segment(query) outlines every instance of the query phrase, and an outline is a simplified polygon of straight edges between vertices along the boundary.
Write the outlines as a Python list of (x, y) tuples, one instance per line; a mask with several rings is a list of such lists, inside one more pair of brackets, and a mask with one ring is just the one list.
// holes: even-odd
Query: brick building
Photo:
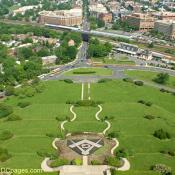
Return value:
[(170, 21), (166, 20), (157, 20), (155, 23), (154, 30), (155, 30), (164, 34), (167, 38), (171, 39), (175, 39), (175, 21), (169, 20)]
[(171, 12), (159, 12), (157, 13), (152, 14), (155, 15), (153, 16), (160, 20), (175, 20), (175, 13)]
[(154, 18), (146, 14), (140, 13), (135, 13), (127, 16), (126, 17), (125, 21), (126, 20), (130, 26), (138, 28), (138, 30), (142, 31), (146, 31), (154, 28), (154, 24), (155, 20)]
[(106, 23), (111, 23), (112, 21), (112, 14), (110, 13), (102, 13), (99, 15), (99, 19), (100, 19)]
[(59, 25), (70, 26), (78, 26), (82, 24), (82, 9), (77, 8), (77, 9), (66, 10), (52, 11), (43, 11), (39, 13), (40, 17), (39, 18), (39, 23), (46, 24), (46, 23), (49, 24)]

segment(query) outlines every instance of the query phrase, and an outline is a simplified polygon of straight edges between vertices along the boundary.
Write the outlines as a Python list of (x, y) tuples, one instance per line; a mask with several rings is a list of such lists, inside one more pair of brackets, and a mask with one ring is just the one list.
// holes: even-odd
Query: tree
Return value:
[(17, 52), (18, 57), (21, 58), (25, 59), (29, 59), (29, 56), (30, 58), (33, 54), (32, 48), (22, 47), (24, 48), (19, 48)]
[(40, 57), (49, 56), (50, 54), (49, 50), (47, 48), (43, 48), (37, 52), (37, 55)]
[(157, 77), (153, 80), (157, 83), (162, 84), (166, 84), (169, 79), (169, 74), (167, 73), (161, 73), (157, 74)]
[(163, 164), (157, 164), (155, 165), (154, 165), (152, 169), (157, 172), (161, 174), (162, 175), (171, 175), (172, 173), (172, 172), (171, 168)]
[(76, 47), (74, 46), (69, 46), (67, 49), (67, 54), (66, 54), (69, 58), (74, 59), (76, 57), (77, 51)]
[(100, 28), (105, 26), (105, 22), (103, 20), (99, 19), (97, 21), (97, 26)]
[(3, 41), (10, 41), (11, 37), (11, 36), (7, 34), (4, 34), (0, 36), (0, 39)]
[(30, 61), (29, 61), (25, 63), (24, 68), (24, 69), (26, 73), (27, 79), (31, 79), (37, 76), (41, 73), (42, 69), (42, 65), (36, 62)]

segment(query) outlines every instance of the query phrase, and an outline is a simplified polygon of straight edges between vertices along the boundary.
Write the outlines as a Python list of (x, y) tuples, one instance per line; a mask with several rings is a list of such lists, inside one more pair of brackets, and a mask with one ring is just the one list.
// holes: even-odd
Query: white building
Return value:
[(53, 56), (48, 56), (40, 58), (42, 59), (42, 64), (45, 65), (51, 64), (55, 64), (57, 57), (58, 56), (52, 55)]

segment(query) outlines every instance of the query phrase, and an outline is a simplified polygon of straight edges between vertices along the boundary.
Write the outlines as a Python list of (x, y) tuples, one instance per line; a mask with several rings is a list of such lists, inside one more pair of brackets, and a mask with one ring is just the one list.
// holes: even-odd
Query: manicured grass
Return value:
[(71, 76), (77, 76), (81, 75), (85, 76), (89, 75), (104, 76), (112, 75), (112, 71), (111, 69), (99, 68), (77, 68), (79, 69), (74, 69), (70, 71), (64, 73), (64, 75)]
[[(8, 104), (13, 106), (15, 113), (23, 119), (19, 121), (7, 122), (0, 120), (0, 131), (9, 130), (14, 134), (14, 137), (6, 141), (0, 141), (0, 146), (7, 148), (12, 156), (13, 157), (4, 163), (0, 163), (0, 167), (21, 168), (39, 168), (43, 158), (38, 156), (36, 152), (44, 150), (49, 153), (55, 152), (51, 145), (54, 138), (50, 138), (46, 136), (47, 133), (52, 134), (56, 134), (60, 135), (59, 122), (54, 118), (58, 117), (63, 118), (69, 114), (69, 107), (71, 106), (66, 104), (66, 101), (69, 100), (75, 101), (80, 99), (81, 91), (81, 86), (78, 84), (69, 84), (62, 81), (50, 81), (45, 83), (46, 88), (43, 93), (37, 94), (34, 97), (23, 99), (28, 101), (32, 104), (25, 108), (21, 108), (16, 105), (23, 100), (16, 97), (11, 97), (5, 102)], [(64, 92), (66, 88), (66, 93)]]
[[(158, 73), (156, 72), (144, 71), (132, 70), (129, 70), (125, 71), (125, 74), (131, 77), (142, 80), (154, 82), (155, 81), (153, 81), (155, 77), (156, 77)], [(175, 77), (171, 76), (170, 77), (166, 85), (170, 87), (171, 87), (175, 88)]]
[[(103, 105), (103, 110), (100, 116), (112, 116), (115, 118), (111, 121), (112, 127), (110, 131), (117, 132), (119, 135), (120, 148), (126, 148), (130, 154), (129, 159), (131, 163), (131, 170), (139, 170), (148, 171), (153, 164), (159, 163), (163, 163), (169, 165), (175, 171), (175, 157), (171, 157), (161, 154), (160, 151), (163, 150), (171, 149), (175, 151), (175, 109), (173, 105), (175, 101), (174, 95), (169, 94), (165, 94), (161, 93), (158, 89), (149, 87), (147, 86), (139, 87), (133, 84), (121, 81), (111, 81), (105, 83), (99, 84), (95, 84), (91, 87), (92, 99), (97, 100), (102, 100), (106, 102)], [(171, 133), (172, 139), (163, 141), (158, 139), (153, 136), (154, 131), (158, 129), (162, 128)], [(141, 99), (146, 101), (150, 101), (154, 104), (150, 107), (137, 103), (137, 101)], [(144, 118), (144, 116), (148, 114), (153, 115), (160, 117), (151, 121)]]
[(122, 57), (118, 59), (110, 58), (112, 59), (106, 58), (92, 58), (92, 61), (95, 62), (100, 62), (104, 64), (113, 64), (128, 65), (135, 65), (135, 62), (131, 60), (130, 60), (126, 57)]
[[(91, 83), (90, 93), (91, 99), (97, 101), (101, 101), (105, 102), (102, 104), (103, 110), (99, 115), (100, 119), (106, 116), (114, 116), (111, 121), (112, 127), (108, 132), (117, 132), (119, 136), (118, 139), (120, 143), (119, 148), (124, 148), (128, 150), (129, 154), (128, 158), (131, 163), (131, 170), (127, 172), (118, 172), (119, 175), (158, 175), (150, 170), (150, 167), (158, 163), (162, 163), (168, 165), (175, 171), (175, 157), (168, 156), (161, 153), (159, 151), (172, 149), (171, 150), (175, 151), (175, 109), (173, 104), (175, 104), (175, 97), (171, 94), (160, 92), (158, 89), (151, 87), (145, 85), (141, 87), (135, 85), (131, 83), (124, 82), (119, 80), (102, 83)], [(75, 101), (80, 100), (81, 94), (81, 84), (69, 84), (62, 81), (48, 81), (45, 86), (46, 87), (43, 93), (37, 94), (33, 97), (26, 99), (32, 104), (23, 109), (16, 105), (22, 100), (17, 97), (11, 97), (5, 102), (14, 107), (15, 114), (19, 115), (22, 119), (21, 121), (7, 122), (0, 121), (0, 131), (9, 130), (14, 134), (14, 137), (5, 141), (0, 141), (0, 146), (7, 148), (12, 156), (9, 160), (4, 163), (0, 163), (0, 167), (21, 168), (39, 168), (43, 158), (37, 155), (37, 151), (43, 150), (49, 153), (55, 152), (53, 149), (51, 144), (54, 138), (48, 138), (45, 133), (60, 134), (60, 123), (54, 119), (57, 117), (63, 118), (66, 116), (72, 117), (72, 114), (69, 110), (70, 105), (66, 104), (66, 100)], [(95, 114), (99, 109), (96, 107), (74, 107), (73, 109), (77, 115), (77, 119), (73, 122), (69, 122), (65, 124), (66, 132), (83, 132), (87, 131), (94, 132), (101, 132), (105, 129), (106, 124), (95, 119)], [(159, 140), (153, 136), (154, 131), (161, 128), (162, 128), (171, 134), (171, 139), (167, 140)], [(146, 106), (137, 102), (139, 100), (151, 101), (154, 104), (150, 107)], [(144, 115), (153, 115), (157, 117), (152, 120), (145, 119)], [(87, 92), (84, 93), (86, 99), (88, 97)], [(89, 90), (88, 89), (86, 84), (85, 91)], [(99, 154), (101, 150), (96, 153)]]
[(77, 119), (73, 122), (72, 123), (70, 122), (65, 125), (66, 129), (70, 132), (96, 132), (98, 133), (103, 131), (107, 125), (102, 122), (97, 121), (95, 117), (96, 112), (99, 110), (98, 108), (94, 107), (75, 107), (75, 111), (77, 115)]

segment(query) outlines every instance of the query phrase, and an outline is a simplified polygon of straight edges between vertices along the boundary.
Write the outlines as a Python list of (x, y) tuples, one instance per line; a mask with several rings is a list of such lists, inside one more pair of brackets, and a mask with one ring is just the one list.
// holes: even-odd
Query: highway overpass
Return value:
[(59, 25), (47, 24), (45, 24), (45, 26), (51, 28), (61, 30), (65, 30), (77, 32), (84, 34), (86, 34), (96, 36), (108, 37), (115, 38), (122, 38), (132, 40), (132, 36), (125, 35), (113, 33), (100, 31), (90, 30), (91, 31), (87, 30), (84, 30), (80, 28), (76, 27), (72, 27)]

